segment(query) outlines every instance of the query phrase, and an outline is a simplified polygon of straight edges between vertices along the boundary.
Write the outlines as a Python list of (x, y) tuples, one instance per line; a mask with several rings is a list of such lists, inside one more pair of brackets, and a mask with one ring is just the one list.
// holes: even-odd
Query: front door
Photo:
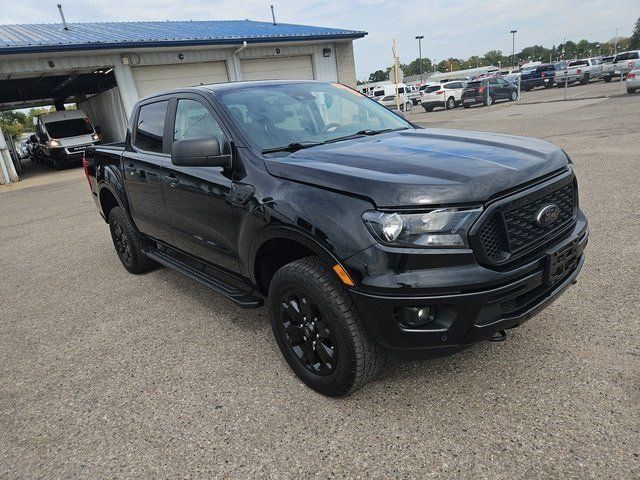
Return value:
[(167, 116), (169, 101), (164, 100), (143, 104), (139, 109), (132, 134), (132, 147), (123, 157), (123, 171), (130, 209), (135, 224), (141, 232), (154, 238), (167, 242), (171, 242), (171, 237), (168, 214), (163, 196), (161, 179), (163, 163), (168, 162), (168, 156), (165, 152), (164, 138), (165, 122)]
[[(231, 172), (220, 167), (189, 167), (175, 166), (169, 161), (163, 166), (163, 190), (171, 224), (171, 230), (175, 245), (182, 250), (206, 261), (233, 271), (238, 272), (236, 228), (232, 216), (231, 199), (233, 183), (231, 177)], [(173, 141), (214, 135), (220, 143), (223, 153), (229, 153), (230, 145), (215, 114), (203, 97), (185, 94), (178, 97), (173, 116)]]

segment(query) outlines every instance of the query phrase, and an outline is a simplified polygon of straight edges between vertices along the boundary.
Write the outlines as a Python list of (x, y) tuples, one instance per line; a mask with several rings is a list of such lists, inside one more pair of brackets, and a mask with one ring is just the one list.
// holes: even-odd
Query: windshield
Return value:
[(262, 85), (220, 92), (217, 97), (223, 106), (235, 120), (247, 139), (260, 150), (272, 149), (296, 143), (321, 143), (355, 135), (362, 131), (371, 132), (412, 128), (408, 122), (376, 102), (347, 87), (337, 84), (313, 83), (294, 83), (290, 84)]
[(77, 119), (60, 120), (62, 121), (45, 122), (46, 129), (50, 137), (54, 139), (85, 135), (93, 133), (95, 131), (87, 118), (75, 118)]

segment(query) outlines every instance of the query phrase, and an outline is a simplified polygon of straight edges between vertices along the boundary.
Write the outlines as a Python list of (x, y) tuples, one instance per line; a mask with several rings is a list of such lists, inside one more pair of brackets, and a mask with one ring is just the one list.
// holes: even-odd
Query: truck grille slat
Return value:
[[(480, 251), (479, 257), (489, 264), (500, 265), (516, 260), (525, 254), (545, 244), (564, 231), (566, 227), (573, 223), (577, 215), (577, 197), (573, 177), (569, 177), (547, 187), (511, 201), (507, 200), (492, 211), (490, 215), (483, 220), (476, 236), (476, 244)], [(553, 204), (558, 205), (559, 215), (550, 225), (540, 226), (536, 221), (537, 212), (544, 207)]]

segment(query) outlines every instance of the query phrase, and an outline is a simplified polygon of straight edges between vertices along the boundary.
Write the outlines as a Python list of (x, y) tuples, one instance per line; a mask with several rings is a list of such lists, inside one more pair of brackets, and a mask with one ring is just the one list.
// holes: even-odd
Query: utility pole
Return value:
[(618, 28), (616, 28), (615, 39), (614, 37), (615, 43), (615, 55), (617, 55), (618, 41)]
[(423, 66), (421, 48), (421, 40), (425, 37), (422, 35), (419, 35), (414, 38), (418, 40), (419, 48), (419, 63), (420, 79), (420, 83), (424, 82), (423, 81)]
[(394, 37), (392, 46), (393, 58), (393, 68), (394, 74), (395, 92), (396, 104), (397, 110), (400, 110), (400, 102), (398, 90), (398, 57), (397, 52), (396, 41)]
[(515, 62), (514, 64), (515, 56), (515, 35), (517, 32), (517, 30), (511, 30), (510, 32), (512, 35), (512, 60), (511, 58), (512, 69), (515, 69)]

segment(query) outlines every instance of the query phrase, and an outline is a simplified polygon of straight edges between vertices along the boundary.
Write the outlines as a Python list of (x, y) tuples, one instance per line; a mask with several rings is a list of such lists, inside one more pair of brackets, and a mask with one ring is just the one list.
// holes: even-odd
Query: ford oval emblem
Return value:
[(554, 223), (558, 218), (560, 214), (560, 209), (557, 204), (550, 204), (544, 206), (538, 210), (535, 216), (535, 221), (539, 226), (543, 227), (547, 227)]

